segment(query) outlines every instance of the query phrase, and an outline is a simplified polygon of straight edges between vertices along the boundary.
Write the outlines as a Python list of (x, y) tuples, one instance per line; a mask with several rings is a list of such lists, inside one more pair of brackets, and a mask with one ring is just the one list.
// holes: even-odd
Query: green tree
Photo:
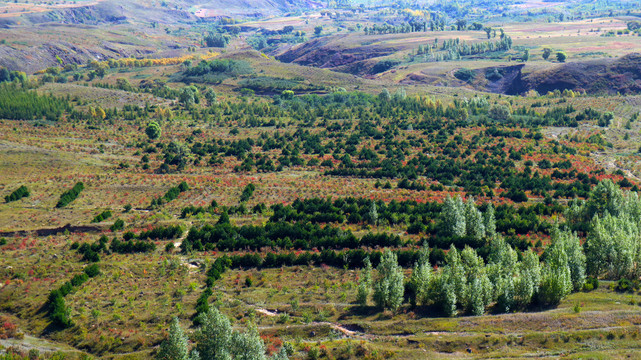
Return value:
[(238, 332), (234, 332), (232, 339), (232, 347), (234, 356), (234, 360), (267, 360), (265, 345), (258, 332), (257, 328), (252, 324), (250, 324), (248, 330), (242, 333)]
[(518, 264), (519, 275), (515, 283), (514, 296), (516, 305), (520, 307), (524, 307), (530, 304), (534, 295), (538, 292), (541, 280), (541, 268), (538, 255), (531, 250), (528, 250), (524, 256), (523, 261)]
[(223, 48), (226, 47), (231, 40), (231, 36), (226, 34), (215, 33), (211, 33), (204, 37), (204, 42), (205, 46), (210, 47), (219, 47)]
[(552, 231), (552, 246), (561, 246), (566, 254), (571, 275), (571, 279), (574, 291), (578, 291), (582, 289), (585, 282), (586, 268), (586, 258), (581, 245), (580, 240), (576, 234), (572, 232), (559, 230), (556, 226)]
[[(214, 360), (267, 360), (266, 348), (264, 343), (260, 336), (256, 327), (252, 323), (246, 332), (242, 333), (233, 330), (229, 319), (213, 306), (208, 311), (199, 315), (199, 321), (201, 325), (195, 335), (197, 343), (196, 349), (203, 359)], [(280, 352), (274, 355), (270, 360), (287, 360), (288, 358), (284, 345)]]
[(217, 95), (213, 89), (209, 88), (206, 92), (205, 90), (204, 96), (207, 101), (210, 105), (216, 103), (217, 99)]
[(539, 303), (550, 306), (558, 304), (566, 295), (570, 293), (573, 288), (570, 269), (568, 265), (568, 258), (564, 250), (561, 246), (553, 246), (548, 253), (546, 257), (545, 267), (543, 268), (541, 285), (539, 291)]
[(372, 201), (368, 215), (369, 220), (370, 224), (375, 225), (377, 224), (378, 220), (378, 213), (375, 201)]
[(286, 100), (290, 100), (294, 98), (294, 91), (290, 90), (285, 90), (281, 92), (281, 97)]
[(228, 211), (223, 211), (220, 216), (218, 220), (217, 224), (229, 224), (230, 222), (229, 216), (227, 212)]
[(441, 215), (445, 233), (451, 236), (463, 237), (466, 233), (465, 207), (462, 200), (458, 195), (455, 199), (448, 196), (445, 199)]
[(484, 314), (486, 308), (492, 300), (492, 290), (493, 286), (484, 268), (483, 268), (473, 275), (472, 279), (469, 285), (470, 292), (469, 309), (468, 309), (470, 313), (476, 316), (480, 316)]
[(388, 89), (384, 88), (378, 96), (379, 100), (384, 102), (388, 102), (391, 101), (392, 97)]
[(493, 286), (490, 281), (487, 272), (483, 259), (471, 247), (467, 246), (460, 252), (460, 256), (463, 269), (467, 284), (467, 291), (466, 295), (467, 299), (463, 305), (468, 311), (474, 315), (479, 316), (485, 312), (485, 308), (489, 305), (492, 300), (492, 292)]
[(200, 327), (196, 333), (195, 338), (197, 342), (196, 348), (203, 359), (218, 360), (228, 360), (232, 359), (232, 343), (233, 331), (229, 319), (224, 315), (215, 307), (210, 307), (208, 311), (199, 315), (199, 319)]
[(456, 292), (449, 277), (452, 274), (443, 270), (434, 277), (430, 287), (430, 297), (434, 303), (440, 307), (445, 316), (455, 316), (457, 312), (456, 307), (457, 300), (456, 296)]
[(466, 234), (471, 237), (475, 239), (480, 240), (485, 237), (486, 232), (485, 227), (483, 216), (481, 212), (477, 208), (473, 197), (469, 197), (464, 206), (465, 216)]
[(147, 125), (145, 132), (149, 139), (154, 140), (158, 139), (161, 135), (162, 131), (160, 126), (157, 122), (153, 121)]
[(196, 102), (197, 89), (193, 86), (187, 86), (182, 89), (180, 94), (179, 97), (179, 101), (185, 106), (189, 108), (189, 107), (193, 106)]
[(10, 75), (10, 71), (5, 67), (0, 67), (0, 82), (10, 81), (11, 80)]
[(490, 203), (489, 203), (484, 214), (484, 224), (486, 233), (486, 237), (487, 236), (491, 238), (495, 236), (496, 234), (496, 230), (495, 211), (494, 206)]
[(511, 116), (511, 110), (509, 106), (498, 104), (491, 106), (488, 112), (488, 116), (493, 119), (499, 121), (506, 121), (510, 120)]
[(59, 290), (55, 290), (50, 294), (49, 299), (50, 312), (49, 316), (55, 326), (62, 328), (68, 328), (74, 325), (70, 317), (70, 309), (66, 305), (63, 295), (61, 294)]
[(413, 292), (413, 305), (419, 304), (426, 305), (430, 300), (429, 295), (430, 285), (433, 279), (432, 267), (429, 262), (429, 251), (427, 247), (424, 247), (420, 252), (419, 259), (415, 264), (410, 279), (410, 286)]
[(486, 32), (486, 34), (488, 39), (492, 38), (491, 37), (492, 32), (492, 28), (490, 27), (486, 27), (482, 29)]
[(177, 317), (174, 317), (170, 325), (168, 338), (161, 343), (160, 349), (156, 357), (157, 360), (195, 360), (200, 357), (194, 356), (190, 356), (187, 338), (180, 325)]
[(323, 26), (316, 26), (314, 29), (314, 33), (316, 36), (320, 36), (323, 30)]
[(491, 281), (494, 285), (494, 292), (493, 297), (497, 302), (496, 306), (499, 311), (508, 312), (514, 307), (515, 285), (515, 278), (517, 267), (517, 253), (505, 241), (502, 237), (498, 236), (491, 240), (490, 245), (490, 252), (488, 258), (488, 275)]
[(381, 261), (378, 267), (378, 279), (374, 286), (374, 300), (378, 307), (390, 309), (396, 311), (402, 304), (404, 293), (404, 277), (402, 268), (398, 265), (397, 256), (390, 249), (385, 249), (382, 256)]
[(542, 57), (545, 61), (546, 60), (551, 56), (552, 52), (552, 50), (548, 48), (544, 48), (543, 51)]
[(357, 303), (362, 306), (366, 306), (371, 292), (372, 282), (372, 265), (368, 256), (364, 259), (365, 266), (362, 270), (357, 291)]
[(586, 205), (586, 220), (591, 220), (596, 214), (602, 217), (607, 213), (614, 216), (618, 216), (624, 213), (629, 213), (626, 208), (626, 204), (630, 204), (626, 200), (624, 193), (611, 179), (604, 179), (597, 184), (590, 192), (589, 199)]
[(567, 54), (564, 52), (557, 52), (556, 56), (557, 60), (557, 61), (562, 63), (566, 61), (567, 57)]
[(469, 291), (465, 269), (462, 262), (460, 253), (453, 244), (452, 244), (446, 256), (446, 265), (443, 270), (446, 275), (447, 280), (455, 294), (456, 302), (461, 308), (465, 308), (468, 306), (469, 296)]

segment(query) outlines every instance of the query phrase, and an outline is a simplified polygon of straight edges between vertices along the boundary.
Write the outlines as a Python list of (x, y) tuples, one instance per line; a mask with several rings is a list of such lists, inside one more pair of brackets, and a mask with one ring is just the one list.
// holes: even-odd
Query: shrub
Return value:
[(100, 272), (98, 264), (94, 264), (87, 266), (84, 270), (85, 273), (88, 277), (92, 278), (100, 274)]
[(579, 303), (576, 303), (573, 307), (574, 314), (575, 313), (580, 313), (582, 309), (582, 308)]
[(583, 289), (585, 291), (590, 291), (598, 289), (599, 285), (599, 282), (597, 278), (593, 277), (587, 277)]
[(226, 47), (230, 40), (231, 40), (231, 36), (226, 34), (215, 33), (211, 33), (204, 37), (204, 42), (207, 47), (218, 47), (222, 48)]
[(112, 231), (116, 231), (121, 230), (124, 228), (124, 221), (121, 219), (117, 219), (114, 223), (110, 228)]
[(628, 279), (624, 278), (622, 278), (617, 281), (615, 288), (616, 291), (621, 292), (629, 292), (633, 291), (635, 287), (636, 287), (634, 283)]
[(244, 189), (242, 193), (240, 198), (240, 202), (245, 202), (249, 200), (253, 194), (255, 190), (255, 185), (254, 185), (250, 183)]
[(497, 81), (503, 78), (503, 75), (499, 72), (497, 68), (493, 68), (495, 69), (489, 69), (487, 70), (485, 75), (486, 79), (487, 79), (491, 81)]

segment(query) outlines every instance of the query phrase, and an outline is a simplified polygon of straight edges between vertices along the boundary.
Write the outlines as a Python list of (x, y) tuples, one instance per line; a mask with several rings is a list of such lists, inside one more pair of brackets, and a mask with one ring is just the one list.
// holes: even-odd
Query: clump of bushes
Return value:
[(588, 277), (583, 287), (583, 290), (587, 292), (598, 289), (599, 285), (599, 282), (597, 278), (593, 277)]
[(618, 292), (630, 292), (634, 291), (639, 288), (639, 282), (636, 280), (633, 281), (626, 278), (622, 278), (617, 281), (617, 282), (613, 289), (617, 291)]
[(470, 82), (472, 80), (476, 77), (476, 73), (472, 70), (465, 68), (461, 68), (454, 73), (454, 76), (458, 79), (462, 81)]
[(110, 228), (112, 231), (116, 231), (121, 230), (124, 228), (124, 221), (121, 219), (117, 219), (114, 223)]

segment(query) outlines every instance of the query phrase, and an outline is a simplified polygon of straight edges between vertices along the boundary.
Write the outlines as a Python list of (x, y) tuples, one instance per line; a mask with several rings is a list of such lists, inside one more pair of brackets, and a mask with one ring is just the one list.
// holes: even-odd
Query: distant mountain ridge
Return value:
[(161, 6), (150, 6), (140, 1), (110, 0), (101, 0), (84, 5), (78, 2), (76, 6), (68, 6), (47, 10), (0, 18), (0, 28), (19, 25), (50, 23), (94, 25), (108, 23), (120, 23), (129, 21), (152, 22), (163, 24), (194, 22), (205, 20), (209, 18), (234, 17), (260, 17), (281, 15), (290, 12), (323, 7), (322, 2), (311, 0), (178, 0), (168, 0), (162, 1)]

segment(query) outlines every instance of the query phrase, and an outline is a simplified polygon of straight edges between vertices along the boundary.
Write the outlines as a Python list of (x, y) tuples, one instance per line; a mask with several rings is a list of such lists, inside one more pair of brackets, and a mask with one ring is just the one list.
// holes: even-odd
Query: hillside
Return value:
[(641, 18), (636, 0), (517, 1), (245, 0), (0, 0), (0, 360), (233, 360), (610, 359), (641, 359), (641, 38)]
[(508, 93), (515, 94), (523, 93), (529, 90), (535, 90), (542, 94), (556, 90), (565, 90), (584, 91), (591, 94), (637, 94), (641, 92), (641, 53), (633, 53), (616, 59), (603, 59), (580, 62), (572, 62), (558, 65), (549, 69), (534, 71), (516, 79), (514, 84)]

